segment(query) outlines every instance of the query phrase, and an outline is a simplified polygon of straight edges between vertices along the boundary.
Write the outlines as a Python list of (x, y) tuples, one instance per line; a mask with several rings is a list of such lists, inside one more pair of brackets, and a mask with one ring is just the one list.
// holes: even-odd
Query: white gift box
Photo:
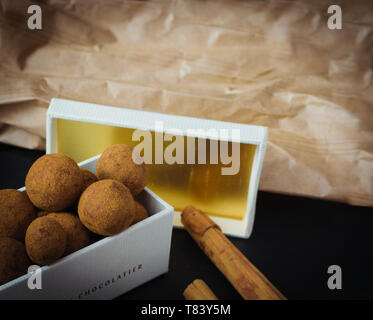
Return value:
[[(246, 181), (239, 189), (242, 195), (239, 205), (242, 212), (241, 217), (228, 217), (235, 212), (235, 207), (220, 201), (226, 191), (218, 193), (207, 201), (217, 210), (226, 205), (226, 212), (225, 216), (210, 213), (198, 202), (199, 194), (214, 186), (216, 177), (211, 177), (202, 170), (209, 170), (207, 165), (200, 165), (197, 169), (202, 171), (209, 185), (200, 192), (197, 180), (197, 190), (194, 194), (190, 194), (190, 188), (185, 182), (180, 192), (190, 196), (177, 205), (171, 195), (163, 191), (161, 185), (164, 180), (188, 180), (181, 172), (186, 167), (175, 164), (165, 168), (158, 177), (152, 177), (152, 165), (148, 166), (150, 173), (150, 179), (149, 188), (175, 208), (174, 225), (181, 227), (180, 212), (186, 205), (193, 205), (208, 214), (222, 229), (225, 234), (238, 237), (247, 238), (251, 235), (254, 221), (257, 194), (261, 170), (265, 152), (267, 137), (267, 127), (226, 122), (136, 110), (105, 106), (89, 103), (58, 99), (52, 99), (48, 112), (47, 121), (47, 153), (64, 153), (71, 157), (78, 162), (103, 152), (108, 146), (118, 143), (124, 143), (134, 146), (140, 143), (133, 140), (133, 130), (146, 130), (154, 133), (160, 131), (158, 124), (162, 123), (162, 133), (173, 135), (185, 132), (184, 137), (204, 138), (214, 140), (216, 136), (211, 134), (211, 130), (218, 132), (224, 130), (229, 133), (237, 129), (240, 134), (238, 141), (232, 134), (225, 137), (218, 136), (219, 141), (226, 141), (239, 144), (242, 151), (248, 150), (253, 154), (249, 157), (241, 157), (241, 171), (233, 177), (235, 182)], [(201, 137), (199, 132), (189, 133), (190, 129), (205, 130), (205, 135)], [(229, 182), (229, 178), (218, 175), (220, 180)], [(193, 169), (193, 165), (187, 165)]]

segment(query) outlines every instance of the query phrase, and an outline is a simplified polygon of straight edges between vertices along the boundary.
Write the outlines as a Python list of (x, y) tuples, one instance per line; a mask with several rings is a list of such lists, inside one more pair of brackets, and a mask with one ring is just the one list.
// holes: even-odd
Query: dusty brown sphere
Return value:
[(1, 285), (19, 277), (27, 273), (30, 262), (27, 256), (24, 244), (21, 242), (8, 237), (0, 238), (0, 285)]
[(87, 188), (83, 193), (80, 199), (78, 207), (78, 212), (81, 222), (91, 231), (100, 235), (108, 236), (116, 234), (124, 230), (130, 226), (134, 218), (135, 212), (135, 206), (133, 198), (128, 188), (120, 182), (109, 179), (105, 179), (94, 183)]
[(52, 263), (61, 257), (62, 257), (66, 249), (67, 243), (67, 236), (62, 226), (56, 221), (48, 216), (44, 216), (36, 219), (32, 222), (26, 232), (25, 243), (27, 254), (31, 260), (39, 265), (47, 265)]
[[(133, 148), (124, 144), (117, 144), (106, 149), (98, 160), (96, 168), (97, 177), (100, 179), (113, 179), (123, 183), (128, 187), (133, 195), (139, 194), (144, 188), (146, 184), (147, 176), (146, 168), (144, 163), (137, 165), (132, 159)], [(135, 156), (140, 159), (141, 158), (139, 154), (135, 152)]]
[(144, 206), (139, 203), (140, 202), (135, 201), (135, 217), (132, 223), (133, 224), (134, 224), (141, 221), (145, 219), (149, 216), (147, 211)]
[(94, 174), (90, 171), (84, 168), (80, 168), (82, 174), (83, 182), (83, 191), (90, 185), (93, 183), (98, 181), (98, 179), (95, 174)]
[(83, 187), (83, 181), (80, 169), (74, 160), (64, 155), (60, 154), (49, 154), (41, 157), (31, 167), (26, 177), (26, 191), (32, 203), (37, 207), (45, 211), (54, 212), (63, 210), (72, 205), (79, 196)]
[(36, 210), (25, 193), (14, 189), (4, 189), (0, 191), (0, 237), (10, 237), (18, 240), (23, 242), (25, 237), (25, 233), (29, 225), (36, 217)]
[(67, 255), (74, 252), (79, 250), (89, 245), (90, 243), (90, 235), (88, 230), (83, 226), (78, 217), (70, 213), (52, 213), (48, 215), (48, 218), (51, 218), (57, 221), (62, 227), (65, 231), (67, 236), (67, 242), (66, 249), (64, 255)]

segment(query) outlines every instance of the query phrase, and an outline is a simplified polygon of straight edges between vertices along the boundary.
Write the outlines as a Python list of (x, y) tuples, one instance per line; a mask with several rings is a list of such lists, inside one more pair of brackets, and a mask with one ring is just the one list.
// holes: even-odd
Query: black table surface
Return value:
[[(371, 247), (373, 243), (373, 208), (351, 206), (345, 204), (313, 199), (259, 192), (253, 233), (249, 239), (229, 238), (260, 271), (289, 299), (373, 299), (373, 253)], [(185, 230), (174, 228), (172, 238), (169, 272), (117, 298), (130, 300), (139, 299), (183, 299), (182, 293), (189, 283), (198, 278), (203, 279), (220, 299), (241, 299), (237, 292), (197, 246)], [(23, 187), (26, 173), (34, 161), (44, 153), (40, 151), (27, 150), (11, 146), (0, 144), (0, 189)], [(327, 283), (330, 276), (327, 272), (330, 265), (339, 265), (342, 271), (342, 289), (329, 290)]]

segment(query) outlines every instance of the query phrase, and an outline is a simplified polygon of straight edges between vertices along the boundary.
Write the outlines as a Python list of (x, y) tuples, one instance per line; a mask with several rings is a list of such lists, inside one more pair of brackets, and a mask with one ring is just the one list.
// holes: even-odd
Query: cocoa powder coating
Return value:
[(32, 204), (27, 195), (23, 192), (13, 189), (4, 189), (0, 191), (0, 237), (10, 237), (18, 240), (24, 242), (25, 234), (26, 230), (31, 222), (36, 218), (36, 208)]
[(52, 212), (61, 211), (71, 206), (78, 197), (82, 191), (83, 185), (83, 179), (80, 169), (74, 160), (65, 155), (59, 154), (49, 154), (41, 157), (31, 167), (26, 177), (26, 191), (32, 203), (41, 210)]
[(84, 168), (80, 168), (81, 174), (82, 174), (83, 184), (83, 191), (90, 185), (98, 180), (97, 176), (90, 171)]
[(64, 255), (67, 255), (74, 252), (79, 250), (89, 245), (90, 243), (90, 236), (89, 232), (83, 225), (80, 221), (78, 217), (70, 213), (50, 213), (47, 217), (53, 219), (60, 224), (66, 233), (67, 237), (67, 241), (66, 248)]
[(123, 184), (115, 180), (109, 179), (105, 179), (94, 183), (87, 188), (83, 193), (78, 204), (78, 212), (81, 222), (91, 231), (100, 235), (107, 236), (116, 234), (124, 230), (130, 226), (135, 216), (135, 206), (133, 198), (129, 189)]
[(27, 273), (28, 269), (30, 265), (30, 261), (27, 256), (24, 244), (21, 242), (12, 238), (6, 237), (2, 237), (0, 240), (0, 285), (1, 285), (19, 277)]
[(26, 232), (25, 243), (27, 254), (32, 261), (39, 265), (47, 265), (54, 262), (64, 255), (67, 245), (67, 236), (62, 226), (55, 220), (46, 216), (35, 219), (32, 223), (31, 223)]
[(133, 161), (132, 154), (134, 151), (134, 157), (140, 161), (141, 156), (129, 146), (124, 144), (118, 144), (110, 147), (105, 150), (97, 162), (96, 170), (97, 176), (100, 180), (105, 179), (112, 179), (121, 182), (128, 187), (133, 195), (139, 194), (145, 187), (147, 180), (147, 174), (145, 164), (137, 164)]
[(135, 217), (133, 222), (131, 223), (134, 224), (143, 220), (147, 218), (149, 215), (147, 211), (144, 206), (139, 203), (140, 202), (135, 201)]

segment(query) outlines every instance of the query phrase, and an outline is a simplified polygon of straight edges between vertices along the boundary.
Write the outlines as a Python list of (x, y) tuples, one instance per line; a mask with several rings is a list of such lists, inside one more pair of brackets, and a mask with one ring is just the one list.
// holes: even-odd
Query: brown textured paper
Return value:
[(35, 2), (0, 0), (0, 141), (29, 148), (43, 149), (45, 142), (45, 114), (50, 98), (56, 97), (138, 109), (267, 126), (270, 128), (268, 147), (260, 186), (262, 190), (331, 199), (361, 205), (373, 206), (373, 89), (372, 80), (373, 34), (373, 3), (369, 1), (332, 1), (343, 8), (343, 30), (329, 30), (327, 26), (329, 1), (113, 1), (55, 0), (39, 2), (43, 13), (43, 30), (28, 30), (27, 25), (27, 7)]

